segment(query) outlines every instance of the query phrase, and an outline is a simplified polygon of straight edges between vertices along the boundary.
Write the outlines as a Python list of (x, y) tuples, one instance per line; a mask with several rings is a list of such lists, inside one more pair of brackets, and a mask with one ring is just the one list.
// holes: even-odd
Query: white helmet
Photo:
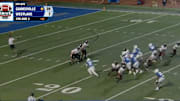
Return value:
[(138, 45), (134, 45), (134, 48), (138, 48)]
[(154, 72), (155, 73), (159, 72), (159, 69), (155, 69)]
[(150, 47), (154, 44), (151, 43), (149, 43), (149, 47)]
[(87, 58), (86, 62), (87, 60), (87, 62), (90, 61), (90, 58)]

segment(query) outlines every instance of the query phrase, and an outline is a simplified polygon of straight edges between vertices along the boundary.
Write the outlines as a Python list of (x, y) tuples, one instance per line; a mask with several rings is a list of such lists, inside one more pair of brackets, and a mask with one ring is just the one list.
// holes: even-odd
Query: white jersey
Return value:
[(71, 52), (71, 54), (78, 54), (80, 51), (76, 48), (77, 49), (73, 49)]
[(173, 46), (174, 51), (175, 50), (179, 47), (176, 43), (174, 46)]
[(83, 43), (83, 44), (81, 49), (85, 49), (89, 46), (88, 45), (87, 43)]
[(28, 99), (28, 101), (36, 101), (36, 98), (32, 96), (29, 96)]
[(167, 50), (167, 46), (166, 48), (163, 44), (159, 49), (160, 52), (165, 51)]
[(119, 67), (118, 73), (121, 74), (125, 71), (125, 69), (121, 67), (120, 69)]
[(10, 37), (8, 41), (9, 46), (10, 45), (14, 45), (14, 40), (16, 40), (12, 37)]
[(117, 65), (114, 63), (112, 63), (112, 68), (114, 69), (118, 69), (120, 66), (120, 64), (117, 64)]

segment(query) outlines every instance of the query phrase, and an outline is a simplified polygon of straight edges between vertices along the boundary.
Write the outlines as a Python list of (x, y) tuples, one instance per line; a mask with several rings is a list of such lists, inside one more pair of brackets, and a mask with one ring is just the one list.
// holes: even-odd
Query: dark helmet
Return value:
[(80, 47), (77, 47), (78, 50), (80, 50)]
[(127, 48), (124, 48), (124, 51), (127, 51)]
[(31, 96), (34, 96), (34, 93), (31, 93)]
[(87, 45), (88, 41), (88, 40), (86, 40), (85, 42)]
[(82, 44), (80, 44), (79, 47), (82, 47)]

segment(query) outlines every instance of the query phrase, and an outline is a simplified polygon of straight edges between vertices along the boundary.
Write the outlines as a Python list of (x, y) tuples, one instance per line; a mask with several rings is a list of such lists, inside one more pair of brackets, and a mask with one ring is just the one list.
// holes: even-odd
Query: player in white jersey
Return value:
[(167, 45), (165, 43), (163, 46), (162, 44), (160, 48), (159, 49), (159, 57), (161, 61), (165, 55), (167, 49)]
[(10, 32), (8, 42), (8, 44), (10, 48), (13, 52), (15, 58), (17, 55), (17, 51), (15, 46), (15, 42), (14, 42), (15, 40), (14, 36), (13, 38), (11, 34), (14, 32)]
[(148, 70), (151, 65), (152, 67), (153, 63), (156, 63), (158, 58), (158, 52), (157, 51), (153, 51), (151, 54), (146, 60), (144, 64), (145, 69)]
[(35, 99), (33, 92), (28, 98), (27, 101), (36, 101), (36, 97)]
[(86, 65), (88, 68), (88, 70), (87, 70), (90, 75), (94, 75), (98, 77), (100, 76), (95, 72), (95, 67), (93, 63), (94, 61), (89, 58), (86, 60)]
[(110, 72), (107, 74), (110, 76), (112, 72), (117, 72), (119, 70), (120, 66), (120, 64), (116, 61), (112, 63), (112, 68)]
[(74, 49), (71, 51), (70, 57), (71, 63), (77, 62), (76, 61), (77, 59), (79, 63), (81, 61), (80, 52), (80, 48), (79, 47)]
[(126, 64), (122, 63), (121, 64), (119, 68), (117, 74), (118, 72), (117, 79), (118, 79), (117, 82), (118, 82), (123, 79), (123, 74), (126, 68)]
[(155, 90), (159, 90), (163, 81), (165, 80), (165, 75), (164, 77), (163, 73), (160, 72), (159, 69), (155, 69), (154, 72), (156, 76), (157, 77), (155, 82), (156, 86)]
[(129, 51), (126, 47), (122, 52), (121, 56), (119, 57), (123, 57), (127, 55), (128, 53), (129, 55)]
[(177, 43), (173, 46), (173, 50), (171, 54), (171, 57), (175, 56), (177, 53), (177, 48), (179, 48), (180, 46), (180, 42), (178, 43)]
[(87, 40), (82, 44), (81, 48), (82, 56), (82, 60), (83, 58), (86, 59), (87, 57), (87, 53), (86, 49), (89, 45), (88, 44), (88, 40)]

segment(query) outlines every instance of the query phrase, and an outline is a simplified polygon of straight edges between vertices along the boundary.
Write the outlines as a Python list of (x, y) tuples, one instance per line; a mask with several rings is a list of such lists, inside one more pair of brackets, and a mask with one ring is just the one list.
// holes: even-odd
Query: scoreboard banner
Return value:
[(26, 2), (0, 2), (0, 21), (44, 21), (49, 19), (47, 18), (53, 17), (53, 12), (54, 14), (53, 7), (51, 6), (28, 6)]

